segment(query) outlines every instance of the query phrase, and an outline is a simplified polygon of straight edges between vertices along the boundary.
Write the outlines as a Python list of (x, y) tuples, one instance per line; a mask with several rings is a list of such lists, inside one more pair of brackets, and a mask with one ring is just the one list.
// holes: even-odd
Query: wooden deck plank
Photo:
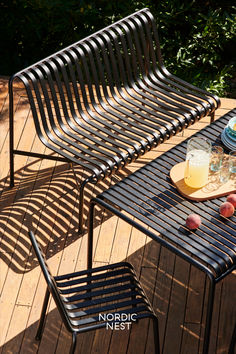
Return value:
[(42, 305), (45, 293), (46, 287), (45, 280), (42, 274), (42, 272), (38, 278), (38, 282), (36, 287), (33, 293), (33, 299), (29, 314), (27, 323), (25, 329), (23, 328), (22, 327), (24, 335), (21, 344), (19, 353), (23, 354), (33, 352), (37, 352), (39, 345), (39, 341), (35, 341), (35, 337), (37, 329), (38, 321), (40, 317)]
[(199, 342), (200, 338), (198, 334), (199, 332), (200, 334), (200, 324), (191, 323), (187, 323), (189, 324), (183, 326), (183, 334), (181, 350), (180, 354), (188, 354), (190, 353), (189, 348), (191, 348), (191, 353), (199, 353), (199, 349), (198, 351), (199, 346)]
[[(49, 262), (53, 272), (63, 273), (68, 271), (82, 269), (86, 266), (87, 233), (80, 238), (77, 234), (78, 206), (78, 192), (73, 174), (66, 164), (20, 156), (15, 156), (16, 180), (16, 188), (8, 189), (9, 176), (8, 144), (9, 144), (7, 109), (8, 100), (6, 91), (4, 97), (0, 94), (0, 201), (1, 205), (0, 216), (0, 312), (0, 353), (55, 353), (59, 354), (67, 352), (70, 342), (70, 337), (63, 326), (53, 300), (51, 303), (43, 337), (40, 343), (34, 340), (45, 289), (45, 283), (38, 266), (33, 263), (24, 217), (32, 214), (37, 231), (45, 248), (49, 245), (48, 252)], [(201, 300), (206, 290), (201, 288), (204, 282), (200, 273), (192, 268), (189, 274), (183, 261), (176, 260), (171, 253), (161, 248), (141, 233), (124, 222), (104, 213), (102, 226), (101, 222), (101, 210), (96, 210), (94, 246), (94, 266), (126, 259), (134, 265), (149, 296), (153, 293), (153, 305), (159, 318), (161, 343), (164, 353), (168, 354), (174, 350), (176, 354), (193, 353), (199, 347), (199, 336), (203, 336), (201, 309), (205, 307)], [(145, 351), (149, 354), (153, 353), (152, 325), (143, 325), (141, 330), (148, 339), (144, 341), (138, 329), (133, 331), (130, 338), (128, 333), (108, 333), (100, 331), (86, 334), (80, 336), (77, 352), (82, 349), (83, 354), (101, 353), (110, 350), (109, 354), (125, 351), (131, 352)], [(235, 296), (236, 277), (233, 273), (222, 282), (222, 286), (217, 289), (213, 331), (217, 337), (212, 340), (211, 349), (218, 354), (226, 354), (236, 317)], [(33, 122), (26, 99), (19, 88), (15, 106), (16, 111), (15, 122), (15, 144), (22, 149), (48, 153), (34, 134), (27, 134), (34, 131)], [(189, 136), (209, 122), (208, 117), (161, 145), (127, 167), (120, 177), (132, 172), (144, 164)], [(87, 212), (90, 197), (115, 182), (116, 176), (110, 180), (103, 181), (97, 186), (89, 186), (85, 195)], [(236, 106), (236, 100), (222, 99), (222, 107), (217, 111), (216, 118), (226, 113)], [(77, 168), (78, 179), (82, 177), (84, 171)]]
[(192, 347), (197, 353), (200, 346), (201, 330), (201, 325), (203, 309), (203, 299), (205, 292), (205, 275), (200, 272), (194, 267), (190, 266), (189, 269), (189, 273), (188, 292), (186, 301), (186, 305), (184, 321), (183, 326), (184, 332), (183, 330), (182, 345), (182, 351), (186, 347), (186, 343), (190, 342), (192, 339)]
[[(32, 299), (34, 296), (34, 290), (37, 284), (37, 277), (38, 276), (34, 277), (35, 273), (24, 273), (24, 268), (26, 269), (27, 262), (29, 251), (29, 244), (28, 240), (27, 231), (24, 224), (24, 216), (28, 213), (28, 209), (30, 201), (32, 195), (28, 186), (28, 190), (23, 190), (28, 196), (25, 202), (23, 210), (18, 216), (14, 215), (14, 219), (18, 219), (17, 220), (20, 226), (18, 236), (13, 240), (12, 245), (14, 251), (13, 256), (13, 260), (15, 256), (16, 257), (21, 258), (22, 267), (18, 269), (19, 274), (15, 273), (13, 274), (17, 274), (17, 281), (15, 281), (15, 285), (18, 291), (12, 293), (17, 296), (13, 302), (12, 300), (9, 307), (6, 301), (9, 301), (9, 298), (3, 303), (4, 307), (8, 308), (10, 315), (11, 313), (11, 308), (15, 306), (31, 306)], [(10, 320), (9, 324), (8, 333), (12, 333), (11, 327), (15, 328), (15, 319), (13, 315)], [(22, 324), (23, 322), (27, 323), (28, 318), (28, 312), (24, 312), (22, 315)], [(21, 199), (21, 182), (16, 194), (17, 198)], [(16, 342), (11, 338), (11, 345), (16, 346), (19, 342), (16, 336)], [(8, 276), (7, 280), (11, 281), (12, 277), (12, 274), (8, 272)], [(19, 210), (21, 207), (21, 201), (19, 201), (18, 206), (15, 207)], [(37, 271), (39, 277), (40, 273), (39, 268)], [(23, 314), (27, 317), (27, 318), (23, 318)], [(39, 183), (37, 179), (36, 184)], [(19, 261), (14, 263), (19, 263)], [(7, 237), (9, 238), (9, 234)], [(28, 247), (24, 246), (28, 245)]]
[[(154, 345), (153, 324), (153, 320), (147, 319), (143, 319), (145, 320), (140, 320), (138, 324), (134, 324), (131, 331), (128, 349), (128, 353), (137, 353), (137, 348), (139, 348), (139, 353), (145, 353), (148, 348), (149, 352), (150, 353), (154, 352)], [(140, 281), (149, 300), (150, 300), (151, 304), (154, 296), (155, 285), (156, 271), (156, 267), (142, 267)]]
[[(23, 305), (25, 306), (31, 304), (32, 297), (34, 296), (34, 291), (30, 291), (30, 285), (32, 288), (32, 290), (35, 289), (35, 285), (37, 285), (37, 275), (36, 278), (33, 270), (33, 274), (27, 273), (23, 273), (23, 279), (19, 291), (19, 296), (17, 302), (16, 300), (16, 305)], [(35, 141), (33, 138), (33, 146), (32, 144), (32, 140), (28, 139), (27, 136), (24, 139), (24, 134), (28, 135), (27, 131), (32, 131), (32, 120), (26, 118), (26, 122), (24, 127), (23, 134), (21, 134), (21, 138), (19, 144), (20, 148), (25, 149), (30, 149), (34, 146), (39, 153), (40, 151), (38, 144), (38, 140), (35, 147)], [(26, 215), (28, 211), (27, 208), (27, 204), (29, 207), (31, 197), (34, 198), (34, 195), (30, 197), (32, 186), (30, 183), (27, 188), (23, 188), (25, 194), (29, 193), (28, 201), (26, 199), (25, 210)], [(18, 188), (16, 194), (16, 201), (17, 199), (21, 200), (22, 191), (21, 188), (21, 183), (19, 183)], [(18, 159), (18, 163), (22, 163), (22, 159), (26, 160), (29, 162), (36, 159), (19, 156)], [(38, 160), (38, 168), (36, 162), (36, 173), (43, 164), (41, 160)], [(24, 213), (21, 213), (19, 221), (19, 225), (21, 225), (23, 221), (24, 217)], [(40, 186), (40, 179), (36, 179), (36, 184), (32, 183), (37, 191), (38, 183)], [(15, 323), (14, 316), (9, 326), (10, 330), (13, 324), (13, 328)], [(17, 251), (17, 244), (18, 240), (16, 238), (16, 244), (11, 246)], [(42, 152), (46, 149), (40, 144)], [(24, 243), (24, 242), (20, 241), (20, 249)], [(24, 238), (26, 236), (21, 234), (20, 239)], [(21, 206), (21, 201), (17, 204), (19, 205), (18, 210)], [(26, 174), (24, 170), (23, 174), (27, 177), (27, 172)], [(39, 269), (37, 269), (39, 275), (40, 274)], [(27, 245), (27, 238), (25, 242)], [(19, 275), (18, 277), (19, 281), (20, 279)], [(35, 178), (37, 177), (35, 174)], [(55, 164), (55, 162), (52, 163)], [(31, 181), (34, 182), (34, 180)]]
[(106, 212), (106, 218), (107, 218), (102, 224), (100, 230), (99, 236), (97, 242), (95, 255), (94, 260), (96, 262), (104, 262), (108, 263), (110, 258), (110, 254), (112, 249), (113, 242), (118, 220), (117, 219), (117, 218), (113, 216), (112, 217), (110, 212)]
[[(8, 271), (4, 286), (3, 292), (1, 298), (1, 305), (2, 309), (1, 313), (8, 311), (4, 316), (5, 321), (3, 322), (5, 326), (2, 330), (1, 333), (3, 337), (7, 335), (7, 333), (11, 333), (11, 324), (12, 322), (14, 327), (14, 319), (13, 322), (11, 316), (14, 312), (14, 308), (16, 301), (22, 278), (22, 272), (19, 273), (14, 270), (13, 264), (18, 264), (22, 254), (21, 252), (17, 252), (17, 248), (16, 245), (19, 239), (21, 239), (20, 234), (26, 208), (25, 208), (23, 213), (19, 212), (21, 206), (16, 207), (17, 213), (18, 214), (14, 213), (14, 205), (8, 219), (5, 223), (5, 228), (0, 227), (3, 231), (3, 233), (1, 245), (1, 249), (3, 249), (3, 245), (5, 246), (8, 252), (5, 252), (5, 256), (8, 253), (11, 266), (8, 269)], [(5, 291), (10, 288), (13, 280), (16, 291), (14, 291), (9, 294), (5, 293)], [(18, 188), (15, 194), (14, 192), (13, 195), (17, 196), (17, 193), (21, 194)], [(14, 220), (14, 224), (10, 221), (13, 215)], [(14, 197), (11, 202), (13, 206), (14, 203)], [(9, 197), (7, 201), (9, 202)], [(20, 247), (21, 251), (23, 249)], [(6, 338), (10, 337), (8, 335)]]
[(141, 272), (141, 267), (146, 265), (146, 257), (144, 257), (145, 247), (144, 247), (147, 241), (147, 237), (141, 232), (135, 228), (132, 227), (130, 237), (130, 239), (127, 251), (127, 261), (131, 263), (134, 267), (138, 276), (140, 276)]
[[(142, 271), (140, 280), (142, 285), (144, 286), (144, 290), (148, 298), (152, 305), (155, 294), (155, 290), (156, 284), (155, 282), (156, 278), (156, 267), (148, 268), (150, 267), (142, 267)], [(145, 354), (152, 353), (154, 350), (154, 335), (153, 320), (149, 320), (148, 328), (147, 329), (148, 331), (146, 339), (145, 348)], [(149, 280), (146, 287), (145, 288), (146, 279), (150, 279)]]
[[(168, 309), (167, 317), (168, 319), (166, 328), (165, 339), (165, 352), (168, 353), (181, 352), (181, 346), (183, 331), (184, 316), (185, 314), (188, 283), (189, 279), (189, 274), (190, 268), (189, 264), (178, 257), (176, 257), (175, 262), (173, 278), (171, 290), (170, 305)], [(193, 347), (192, 348), (192, 353), (196, 352)], [(168, 340), (168, 338), (172, 338), (172, 341)]]
[(167, 315), (170, 304), (170, 300), (171, 296), (170, 290), (172, 285), (175, 260), (172, 253), (166, 249), (162, 247), (160, 251), (160, 258), (157, 271), (157, 278), (156, 283), (155, 294), (153, 303), (153, 307), (158, 317), (159, 321), (160, 345), (161, 349), (164, 354), (169, 354), (165, 350), (165, 341), (167, 340), (165, 336), (167, 325)]
[[(3, 290), (1, 294), (1, 299), (0, 310), (1, 316), (4, 320), (5, 321), (0, 320), (0, 347), (6, 342), (9, 340), (9, 336), (7, 336), (13, 313), (17, 297), (21, 282), (21, 278), (18, 273), (15, 272), (12, 268), (13, 267), (9, 267)], [(13, 253), (13, 261), (16, 257)]]
[[(64, 249), (71, 220), (70, 217), (64, 209), (65, 207), (64, 203), (67, 201), (66, 196), (63, 197), (66, 189), (67, 179), (69, 174), (67, 170), (63, 177), (64, 184), (61, 198), (57, 198), (50, 207), (54, 213), (54, 216), (52, 226), (50, 230), (46, 235), (49, 242), (47, 252), (49, 266), (53, 274), (57, 274), (66, 273), (74, 271), (76, 262), (75, 263), (76, 258), (75, 249), (78, 252), (76, 248), (76, 240), (73, 245), (73, 250), (71, 250), (71, 262), (64, 262), (64, 253)], [(55, 304), (53, 300), (49, 307), (48, 312), (51, 319), (47, 318), (45, 328), (49, 328), (47, 336), (49, 336), (51, 325), (51, 320), (58, 324), (53, 330), (53, 335), (54, 341), (51, 341), (49, 349), (46, 341), (41, 341), (39, 347), (39, 352), (45, 353), (48, 349), (51, 353), (56, 351), (58, 341), (60, 337), (61, 331), (62, 326), (61, 319), (58, 312), (55, 308)], [(75, 202), (70, 196), (68, 206), (73, 210)], [(63, 178), (60, 176), (57, 177), (61, 180)], [(66, 249), (65, 254), (69, 251)], [(53, 257), (49, 256), (54, 253)], [(58, 183), (56, 178), (55, 182)], [(53, 185), (53, 181), (51, 184)]]
[(109, 263), (115, 263), (115, 262), (124, 260), (127, 256), (127, 251), (130, 239), (130, 236), (132, 227), (129, 225), (124, 221), (122, 219), (118, 219), (117, 221), (116, 230), (114, 241), (112, 247)]
[(5, 344), (3, 348), (3, 353), (19, 353), (24, 334), (23, 330), (19, 335), (19, 327), (26, 327), (29, 314), (30, 310), (30, 306), (20, 305), (15, 304), (17, 305), (14, 306), (14, 310), (12, 314), (11, 324), (9, 327), (9, 329), (5, 340)]
[[(7, 111), (1, 116), (0, 122), (1, 132), (1, 138), (0, 142), (1, 146), (1, 166), (0, 173), (1, 185), (3, 181), (4, 181), (8, 174), (9, 168), (9, 121)], [(14, 127), (15, 125), (14, 135), (15, 147), (19, 143), (21, 135), (24, 130), (23, 128), (26, 120), (29, 114), (29, 106), (26, 104), (24, 104), (24, 100), (20, 97), (17, 102), (15, 106), (15, 112)], [(23, 166), (25, 165), (19, 162), (19, 166)], [(27, 139), (28, 144), (30, 141), (30, 139)], [(17, 165), (16, 168), (17, 170)]]
[(8, 97), (8, 81), (5, 79), (1, 77), (0, 78), (0, 114), (2, 113), (3, 109), (4, 106), (5, 108), (6, 110), (6, 101)]
[[(227, 352), (229, 343), (230, 343), (233, 330), (236, 323), (236, 311), (235, 302), (236, 280), (236, 273), (235, 271), (227, 277), (222, 284), (222, 290), (220, 300), (220, 307), (219, 318), (217, 318), (218, 330), (216, 340), (217, 348), (220, 348), (222, 352)], [(236, 352), (236, 347), (235, 350)]]

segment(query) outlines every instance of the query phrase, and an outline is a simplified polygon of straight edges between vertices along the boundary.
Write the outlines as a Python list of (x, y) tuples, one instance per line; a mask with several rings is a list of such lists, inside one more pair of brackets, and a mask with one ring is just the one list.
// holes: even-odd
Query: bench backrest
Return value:
[(156, 70), (158, 63), (162, 66), (162, 62), (156, 26), (153, 16), (148, 9), (143, 9), (72, 45), (16, 74), (13, 78), (18, 77), (25, 85), (39, 136), (43, 137), (43, 131), (49, 132), (52, 125), (56, 125), (57, 121), (71, 114), (75, 117), (82, 116), (85, 120), (89, 118), (83, 113), (93, 108), (93, 105), (104, 97), (110, 97), (113, 92), (117, 93), (116, 89), (124, 86), (128, 86), (142, 77), (150, 70)]

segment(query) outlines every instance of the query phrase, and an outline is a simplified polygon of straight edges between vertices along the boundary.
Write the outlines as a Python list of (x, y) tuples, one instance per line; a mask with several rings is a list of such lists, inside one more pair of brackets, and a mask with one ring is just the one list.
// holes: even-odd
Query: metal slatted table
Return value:
[[(236, 268), (236, 216), (227, 219), (220, 216), (218, 210), (225, 197), (201, 202), (190, 201), (181, 196), (171, 182), (169, 175), (171, 167), (185, 159), (187, 141), (184, 141), (138, 170), (126, 178), (91, 200), (90, 213), (88, 247), (88, 266), (90, 267), (92, 262), (93, 220), (94, 206), (98, 204), (129, 223), (160, 244), (184, 259), (205, 273), (209, 280), (209, 289), (207, 303), (206, 325), (204, 334), (203, 353), (208, 352), (215, 288), (215, 284)], [(221, 144), (220, 133), (231, 117), (236, 114), (236, 108), (199, 132), (194, 136), (202, 136), (209, 139), (214, 144)], [(191, 213), (198, 213), (202, 219), (202, 226), (197, 231), (189, 231), (185, 225), (186, 217)]]

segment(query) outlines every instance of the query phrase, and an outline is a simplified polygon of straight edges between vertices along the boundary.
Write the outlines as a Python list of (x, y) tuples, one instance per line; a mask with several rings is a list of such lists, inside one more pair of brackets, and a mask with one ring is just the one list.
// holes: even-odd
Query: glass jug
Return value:
[(186, 160), (184, 178), (185, 183), (190, 187), (195, 188), (200, 188), (207, 184), (208, 180), (209, 168), (210, 159), (211, 155), (211, 143), (207, 139), (195, 137), (188, 141), (187, 148)]

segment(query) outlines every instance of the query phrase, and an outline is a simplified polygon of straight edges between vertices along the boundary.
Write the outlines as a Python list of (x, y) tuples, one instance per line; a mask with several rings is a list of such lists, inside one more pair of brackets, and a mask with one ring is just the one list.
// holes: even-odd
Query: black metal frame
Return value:
[[(66, 328), (72, 335), (72, 340), (70, 350), (70, 354), (74, 353), (78, 334), (106, 327), (107, 320), (100, 320), (99, 315), (112, 314), (135, 315), (135, 322), (145, 318), (151, 318), (153, 321), (153, 326), (155, 346), (155, 353), (159, 354), (159, 343), (158, 320), (147, 297), (138, 280), (132, 265), (126, 262), (122, 262), (58, 276), (52, 276), (46, 261), (45, 256), (32, 231), (29, 231), (29, 236), (34, 250), (47, 283), (47, 287), (42, 309), (36, 337), (37, 340), (41, 340), (49, 298), (51, 293), (59, 311), (63, 322)], [(122, 322), (117, 318), (116, 323)], [(111, 325), (112, 321), (107, 323)]]
[[(213, 122), (215, 109), (221, 105), (218, 97), (183, 81), (170, 73), (163, 64), (155, 20), (148, 9), (143, 9), (107, 27), (84, 39), (25, 69), (12, 76), (9, 82), (10, 146), (10, 185), (14, 186), (14, 155), (18, 154), (76, 163), (89, 172), (90, 176), (81, 183), (80, 193), (79, 231), (82, 232), (83, 220), (83, 193), (85, 185), (90, 182), (95, 183), (115, 172), (159, 144), (205, 116), (210, 115)], [(33, 115), (36, 131), (40, 141), (60, 157), (18, 150), (14, 146), (14, 126), (13, 83), (17, 79), (24, 83)]]
[[(209, 289), (207, 303), (206, 325), (204, 335), (203, 354), (208, 353), (215, 289), (216, 284), (226, 276), (236, 269), (236, 216), (224, 220), (219, 214), (218, 210), (220, 205), (226, 198), (222, 198), (200, 202), (194, 202), (183, 198), (172, 184), (168, 175), (170, 168), (185, 159), (187, 141), (184, 141), (126, 178), (91, 200), (90, 204), (89, 219), (88, 252), (88, 268), (92, 262), (94, 206), (98, 205), (122, 219), (206, 274), (209, 280)], [(220, 134), (230, 118), (236, 114), (236, 108), (195, 135), (208, 139), (214, 144), (221, 145)], [(186, 216), (192, 213), (197, 213), (203, 218), (202, 227), (195, 231), (189, 231), (185, 226)], [(231, 348), (234, 344), (236, 336), (234, 332)], [(137, 220), (141, 220), (143, 227)]]

